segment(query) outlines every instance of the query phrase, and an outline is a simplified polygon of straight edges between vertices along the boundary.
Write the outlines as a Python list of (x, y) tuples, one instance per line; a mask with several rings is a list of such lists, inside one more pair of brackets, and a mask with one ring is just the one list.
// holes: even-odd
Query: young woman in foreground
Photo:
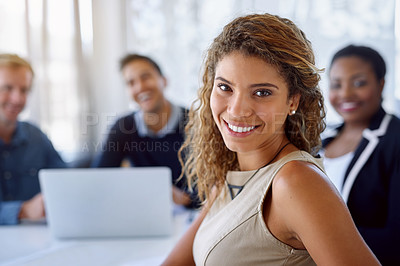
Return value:
[(337, 191), (324, 174), (320, 161), (312, 156), (320, 144), (320, 134), (324, 127), (324, 117), (323, 98), (318, 86), (319, 77), (310, 43), (302, 32), (289, 20), (268, 14), (239, 17), (226, 26), (210, 47), (204, 69), (203, 85), (200, 89), (198, 103), (192, 107), (187, 128), (187, 138), (183, 148), (185, 152), (185, 172), (191, 184), (196, 184), (200, 195), (205, 202), (203, 210), (163, 264), (165, 265), (315, 265), (378, 265), (378, 262), (357, 231), (346, 207)]

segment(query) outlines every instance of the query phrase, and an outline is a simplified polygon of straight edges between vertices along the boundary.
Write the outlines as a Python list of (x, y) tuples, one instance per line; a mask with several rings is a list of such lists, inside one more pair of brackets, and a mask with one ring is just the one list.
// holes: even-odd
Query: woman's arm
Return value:
[(327, 179), (325, 175), (315, 166), (307, 162), (293, 161), (285, 165), (277, 175), (273, 183), (272, 189), (271, 206), (271, 212), (272, 217), (276, 217), (284, 225), (279, 228), (284, 228), (284, 233), (278, 232), (278, 236), (283, 236), (283, 242), (288, 241), (291, 243), (298, 243), (298, 246), (304, 246), (308, 251), (315, 262), (319, 265), (379, 265), (378, 261), (364, 241), (357, 230), (346, 206), (334, 187)]
[(195, 265), (192, 252), (193, 242), (198, 229), (207, 213), (207, 208), (203, 208), (203, 209), (198, 216), (187, 230), (183, 236), (178, 242), (166, 259), (161, 265), (166, 266), (170, 265), (173, 266), (185, 265)]
[(178, 242), (166, 259), (162, 264), (164, 266), (196, 265), (195, 264), (192, 251), (193, 249), (193, 244), (195, 236), (200, 226), (220, 191), (215, 187), (213, 187), (210, 197), (206, 202), (198, 216), (187, 230), (183, 236)]

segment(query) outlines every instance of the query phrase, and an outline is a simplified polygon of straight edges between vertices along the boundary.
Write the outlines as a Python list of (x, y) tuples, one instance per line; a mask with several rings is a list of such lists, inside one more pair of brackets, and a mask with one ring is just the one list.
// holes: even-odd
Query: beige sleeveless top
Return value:
[[(311, 162), (323, 171), (322, 160), (314, 158), (305, 151), (295, 151), (274, 163), (260, 169), (257, 174), (252, 177), (240, 193), (232, 201), (227, 184), (212, 206), (198, 230), (193, 243), (193, 254), (196, 265), (252, 265), (316, 265), (306, 250), (297, 250), (281, 242), (271, 234), (264, 221), (262, 212), (264, 199), (276, 174), (287, 162), (295, 160)], [(227, 182), (232, 185), (243, 185), (257, 170), (252, 171), (231, 171), (227, 173)]]

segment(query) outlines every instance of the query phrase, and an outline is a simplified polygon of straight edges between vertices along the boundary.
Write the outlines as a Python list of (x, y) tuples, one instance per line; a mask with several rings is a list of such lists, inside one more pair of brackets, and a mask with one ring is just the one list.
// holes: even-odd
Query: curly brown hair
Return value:
[(183, 166), (183, 172), (186, 176), (190, 186), (197, 186), (200, 199), (204, 201), (210, 196), (212, 187), (222, 188), (228, 170), (238, 170), (239, 166), (236, 153), (229, 150), (225, 145), (221, 135), (213, 119), (210, 104), (210, 96), (212, 91), (216, 67), (219, 61), (225, 56), (235, 51), (250, 56), (255, 56), (274, 66), (287, 83), (289, 90), (288, 100), (293, 95), (300, 94), (300, 100), (296, 114), (288, 117), (285, 123), (285, 132), (288, 139), (298, 148), (314, 155), (321, 145), (320, 133), (325, 129), (325, 117), (324, 100), (318, 85), (320, 79), (319, 70), (314, 66), (315, 60), (310, 41), (306, 37), (304, 33), (290, 20), (269, 14), (255, 14), (237, 18), (224, 27), (222, 33), (215, 38), (208, 51), (204, 67), (203, 84), (198, 91), (198, 99), (192, 104), (189, 114), (189, 121), (185, 129), (187, 135), (179, 154), (180, 160)]

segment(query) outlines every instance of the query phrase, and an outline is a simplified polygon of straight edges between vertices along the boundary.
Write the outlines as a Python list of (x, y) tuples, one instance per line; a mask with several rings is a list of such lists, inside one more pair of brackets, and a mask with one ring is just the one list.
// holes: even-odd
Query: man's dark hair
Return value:
[(386, 72), (386, 65), (384, 60), (380, 54), (375, 50), (369, 47), (363, 46), (349, 45), (336, 52), (332, 58), (330, 66), (333, 64), (336, 59), (344, 57), (349, 57), (354, 56), (358, 57), (367, 62), (371, 64), (378, 80), (384, 79)]
[(123, 57), (120, 61), (120, 70), (122, 70), (126, 65), (130, 63), (138, 60), (142, 60), (146, 61), (152, 65), (162, 77), (163, 75), (161, 69), (157, 63), (152, 59), (149, 57), (143, 55), (137, 54), (127, 54), (127, 55)]

